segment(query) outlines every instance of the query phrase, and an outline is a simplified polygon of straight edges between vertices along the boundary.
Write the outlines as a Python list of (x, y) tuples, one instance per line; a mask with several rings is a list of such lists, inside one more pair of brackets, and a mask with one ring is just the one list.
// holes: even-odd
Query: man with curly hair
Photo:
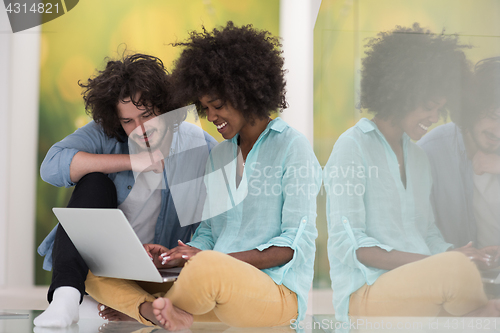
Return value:
[(177, 43), (184, 48), (171, 75), (177, 97), (183, 104), (196, 103), (200, 114), (215, 125), (225, 140), (211, 151), (205, 178), (207, 191), (203, 219), (191, 242), (169, 249), (156, 245), (149, 245), (148, 249), (156, 260), (157, 267), (184, 266), (176, 282), (153, 296), (153, 290), (138, 288), (134, 282), (121, 281), (104, 290), (97, 290), (102, 303), (113, 302), (110, 306), (143, 323), (153, 323), (169, 330), (189, 328), (194, 321), (220, 321), (232, 326), (247, 327), (289, 325), (304, 319), (309, 291), (314, 273), (316, 200), (321, 183), (320, 166), (307, 139), (279, 118), (271, 119), (269, 114), (286, 107), (284, 70), (279, 41), (267, 31), (254, 29), (251, 25), (236, 27), (231, 21), (226, 26), (208, 31), (192, 32), (187, 42)]
[[(456, 246), (463, 246), (471, 242), (479, 248), (500, 245), (500, 105), (500, 56), (479, 61), (475, 66), (473, 78), (469, 87), (464, 91), (463, 108), (451, 110), (451, 118), (453, 122), (437, 127), (417, 143), (428, 155), (431, 165), (434, 182), (431, 199), (433, 204), (436, 221), (442, 232), (445, 239)], [(495, 257), (493, 252), (492, 263), (493, 266)]]
[[(118, 208), (123, 211), (142, 243), (157, 243), (170, 248), (177, 246), (179, 241), (188, 242), (199, 223), (187, 225), (180, 222), (168, 182), (184, 170), (185, 166), (172, 168), (171, 155), (189, 150), (196, 153), (196, 157), (189, 159), (189, 170), (203, 176), (209, 151), (216, 141), (199, 127), (183, 121), (185, 116), (182, 109), (173, 111), (175, 107), (169, 75), (159, 58), (142, 54), (133, 54), (118, 60), (108, 60), (105, 69), (84, 83), (78, 83), (84, 90), (83, 95), (86, 111), (92, 116), (93, 120), (51, 147), (42, 163), (40, 173), (43, 180), (55, 186), (75, 187), (68, 206), (74, 208)], [(45, 255), (44, 268), (49, 270), (53, 267), (52, 281), (48, 293), (49, 308), (33, 322), (38, 326), (65, 327), (79, 320), (79, 306), (85, 293), (87, 275), (92, 278), (93, 284), (100, 282), (89, 271), (87, 266), (62, 227), (58, 224), (39, 247), (40, 254)], [(181, 201), (197, 201), (195, 197), (185, 195)], [(192, 144), (196, 138), (198, 141), (194, 150)], [(169, 168), (163, 168), (168, 162)], [(196, 221), (200, 222), (201, 214)]]

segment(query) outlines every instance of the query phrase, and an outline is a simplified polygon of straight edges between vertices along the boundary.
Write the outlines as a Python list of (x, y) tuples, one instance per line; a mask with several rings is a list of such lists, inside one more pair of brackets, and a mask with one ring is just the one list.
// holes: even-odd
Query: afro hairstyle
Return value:
[(257, 30), (251, 25), (236, 27), (230, 20), (226, 26), (208, 31), (202, 26), (202, 32), (192, 31), (186, 41), (172, 45), (185, 47), (175, 64), (172, 76), (176, 99), (183, 105), (194, 102), (201, 117), (206, 116), (198, 99), (204, 96), (209, 96), (221, 99), (224, 103), (228, 102), (248, 120), (261, 119), (268, 117), (274, 111), (285, 109), (287, 105), (285, 94), (285, 71), (283, 67), (284, 61), (281, 54), (279, 39), (264, 30)]
[(457, 35), (445, 35), (444, 31), (440, 34), (435, 34), (420, 27), (417, 22), (410, 28), (398, 26), (392, 31), (378, 33), (377, 37), (369, 39), (367, 45), (366, 56), (362, 61), (360, 107), (374, 113), (379, 117), (385, 119), (391, 118), (395, 120), (402, 119), (408, 113), (429, 101), (444, 97), (447, 101), (447, 108), (452, 109), (460, 108), (462, 104), (461, 95), (470, 77), (470, 66), (462, 49), (471, 47), (459, 44)]

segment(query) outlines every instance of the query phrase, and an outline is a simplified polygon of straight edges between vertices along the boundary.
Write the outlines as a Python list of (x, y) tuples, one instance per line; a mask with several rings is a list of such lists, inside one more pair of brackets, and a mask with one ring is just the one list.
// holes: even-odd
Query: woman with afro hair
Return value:
[(363, 118), (354, 126), (341, 135), (335, 144), (329, 160), (322, 174), (327, 194), (327, 214), (329, 235), (328, 248), (336, 319), (347, 322), (349, 316), (461, 316), (500, 315), (500, 304), (497, 300), (487, 301), (477, 266), (487, 268), (495, 266), (495, 255), (474, 248), (470, 245), (455, 249), (444, 240), (435, 223), (430, 198), (432, 181), (430, 165), (425, 153), (412, 140), (419, 140), (433, 123), (437, 122), (446, 108), (460, 108), (460, 96), (469, 78), (469, 66), (456, 35), (432, 34), (415, 23), (412, 28), (396, 27), (394, 31), (380, 33), (368, 42), (366, 56), (362, 61), (361, 80), (361, 107), (375, 114), (371, 120)]
[(289, 126), (279, 117), (273, 120), (270, 116), (273, 112), (286, 108), (284, 72), (279, 40), (268, 32), (255, 29), (250, 25), (238, 27), (229, 22), (225, 27), (191, 33), (187, 41), (174, 45), (184, 47), (171, 76), (177, 98), (181, 104), (195, 103), (199, 113), (215, 125), (225, 140), (212, 149), (204, 178), (207, 192), (202, 221), (189, 244), (181, 243), (172, 249), (152, 244), (145, 245), (158, 268), (184, 266), (177, 280), (154, 298), (147, 290), (135, 288), (128, 283), (119, 293), (128, 295), (128, 306), (107, 305), (144, 323), (151, 322), (170, 330), (186, 329), (195, 321), (220, 321), (232, 326), (246, 327), (287, 325), (305, 318), (308, 293), (312, 283), (315, 251), (316, 227), (316, 199), (321, 183), (321, 169), (310, 144), (304, 136)]

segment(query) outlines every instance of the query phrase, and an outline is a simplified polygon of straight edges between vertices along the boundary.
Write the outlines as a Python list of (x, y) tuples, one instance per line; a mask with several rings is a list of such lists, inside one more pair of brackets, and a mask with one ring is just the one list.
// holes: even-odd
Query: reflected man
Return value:
[(465, 95), (462, 107), (451, 111), (451, 117), (453, 122), (439, 126), (417, 143), (427, 154), (431, 164), (433, 179), (432, 201), (437, 225), (441, 230), (445, 239), (456, 246), (463, 246), (472, 241), (479, 248), (496, 245), (500, 245), (500, 95), (500, 57), (483, 59), (476, 64), (473, 77)]

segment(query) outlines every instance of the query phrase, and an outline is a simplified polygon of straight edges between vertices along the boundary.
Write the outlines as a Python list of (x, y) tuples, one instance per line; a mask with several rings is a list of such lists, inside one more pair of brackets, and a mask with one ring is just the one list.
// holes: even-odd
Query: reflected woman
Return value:
[(452, 245), (445, 242), (435, 224), (429, 199), (432, 185), (431, 170), (425, 153), (410, 140), (419, 140), (447, 108), (459, 107), (459, 98), (462, 84), (469, 76), (468, 63), (456, 36), (437, 35), (425, 30), (415, 23), (412, 28), (397, 27), (393, 31), (380, 33), (367, 44), (368, 49), (362, 63), (361, 94), (361, 107), (375, 114), (372, 120), (364, 118), (340, 136), (334, 147), (323, 174), (327, 196), (327, 212), (329, 236), (328, 246), (335, 311), (338, 320), (347, 321), (349, 316), (377, 316), (500, 315), (500, 302), (487, 300), (476, 264), (481, 267), (491, 266), (492, 256), (469, 245), (452, 250)]

